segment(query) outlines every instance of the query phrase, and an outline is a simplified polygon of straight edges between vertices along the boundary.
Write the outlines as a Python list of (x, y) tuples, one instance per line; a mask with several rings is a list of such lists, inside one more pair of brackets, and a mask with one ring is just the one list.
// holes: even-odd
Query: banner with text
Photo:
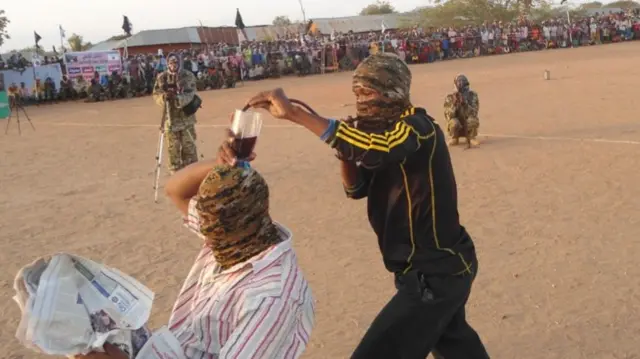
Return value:
[(65, 60), (67, 69), (67, 73), (70, 78), (83, 77), (88, 80), (92, 79), (95, 72), (99, 72), (100, 76), (109, 75), (114, 72), (122, 73), (122, 65), (120, 53), (116, 50), (112, 50), (108, 51), (82, 52), (71, 52), (65, 54)]

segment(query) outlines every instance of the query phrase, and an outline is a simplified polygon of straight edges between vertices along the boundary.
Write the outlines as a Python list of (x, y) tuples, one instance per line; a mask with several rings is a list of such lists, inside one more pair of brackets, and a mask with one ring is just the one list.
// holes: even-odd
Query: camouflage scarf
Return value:
[(282, 241), (278, 231), (269, 214), (269, 194), (268, 185), (260, 174), (254, 170), (225, 166), (216, 166), (207, 176), (199, 188), (196, 207), (200, 218), (200, 231), (206, 238), (206, 244), (211, 249), (216, 260), (223, 269), (228, 269), (234, 265), (245, 261)]
[(360, 101), (356, 104), (357, 116), (357, 122), (359, 127), (374, 129), (384, 129), (396, 122), (407, 108), (411, 106), (410, 97), (411, 73), (405, 63), (394, 54), (385, 53), (370, 56), (361, 62), (354, 72), (352, 85), (354, 90), (358, 88), (372, 89), (380, 93), (381, 97), (367, 101)]
[(461, 74), (454, 77), (454, 87), (456, 91), (455, 96), (455, 102), (454, 102), (457, 107), (465, 106), (469, 105), (471, 101), (470, 84), (466, 76)]

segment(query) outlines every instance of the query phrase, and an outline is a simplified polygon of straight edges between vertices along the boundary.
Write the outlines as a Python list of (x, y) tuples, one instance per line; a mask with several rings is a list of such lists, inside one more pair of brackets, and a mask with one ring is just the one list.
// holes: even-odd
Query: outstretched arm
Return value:
[(165, 192), (182, 214), (187, 215), (190, 201), (197, 193), (201, 183), (218, 162), (215, 160), (208, 160), (194, 163), (178, 171), (172, 176), (168, 180), (165, 185)]
[(372, 133), (360, 130), (344, 122), (326, 119), (309, 113), (297, 107), (293, 112), (292, 121), (308, 129), (315, 134), (319, 136), (332, 147), (337, 150), (342, 160), (360, 162), (363, 168), (373, 170), (384, 167), (389, 164), (402, 162), (407, 156), (417, 151), (421, 147), (421, 142), (435, 136), (434, 128), (426, 123), (428, 119), (423, 116), (416, 115), (414, 108), (408, 110), (401, 120), (397, 122), (393, 129), (380, 133)]
[(291, 104), (281, 88), (260, 93), (252, 98), (248, 104), (252, 107), (266, 109), (275, 117), (289, 120), (306, 128), (337, 150), (339, 158), (343, 160), (357, 162), (365, 169), (374, 170), (384, 167), (392, 163), (399, 163), (405, 160), (407, 156), (418, 151), (424, 141), (435, 136), (435, 128), (424, 110), (413, 108), (408, 109), (395, 124), (393, 129), (379, 133), (374, 133), (361, 130), (344, 122), (324, 118), (310, 113)]

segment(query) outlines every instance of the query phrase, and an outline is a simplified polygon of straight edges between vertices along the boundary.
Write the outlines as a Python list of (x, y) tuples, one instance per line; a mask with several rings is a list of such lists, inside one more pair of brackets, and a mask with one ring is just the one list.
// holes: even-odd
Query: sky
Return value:
[[(287, 16), (293, 21), (302, 19), (302, 13), (298, 0), (236, 0), (232, 1), (206, 0), (174, 1), (168, 0), (111, 0), (107, 1), (87, 0), (64, 0), (60, 1), (42, 0), (3, 0), (0, 9), (4, 9), (10, 22), (7, 31), (11, 37), (0, 49), (0, 54), (34, 45), (34, 30), (43, 38), (39, 44), (49, 51), (54, 44), (58, 48), (61, 42), (58, 28), (59, 24), (64, 28), (68, 38), (73, 32), (82, 35), (85, 41), (96, 43), (115, 35), (123, 34), (122, 25), (123, 15), (127, 15), (133, 25), (133, 34), (142, 30), (191, 26), (198, 26), (200, 20), (204, 26), (234, 26), (236, 8), (239, 8), (246, 26), (271, 24), (274, 17), (282, 15)], [(307, 19), (314, 18), (349, 16), (357, 15), (360, 10), (376, 0), (302, 0)], [(398, 11), (407, 11), (430, 4), (428, 0), (393, 0), (392, 3)]]

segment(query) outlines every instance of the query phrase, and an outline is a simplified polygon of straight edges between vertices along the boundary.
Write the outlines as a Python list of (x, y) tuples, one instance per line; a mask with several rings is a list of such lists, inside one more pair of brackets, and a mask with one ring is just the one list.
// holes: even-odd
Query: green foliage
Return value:
[(277, 16), (273, 19), (272, 24), (275, 26), (288, 26), (292, 24), (291, 20), (286, 16)]
[(585, 9), (597, 9), (603, 7), (603, 3), (596, 1), (591, 2), (585, 3), (580, 5), (580, 8)]
[(83, 41), (83, 37), (77, 34), (73, 33), (68, 39), (68, 43), (71, 50), (72, 51), (76, 52), (85, 51), (92, 47), (93, 45), (89, 42), (85, 42)]
[(5, 15), (5, 11), (4, 10), (0, 10), (0, 47), (2, 46), (5, 40), (10, 39), (6, 29), (10, 21), (8, 19)]
[[(526, 3), (515, 0), (449, 0), (436, 3), (435, 6), (420, 8), (415, 10), (419, 15), (408, 23), (402, 23), (403, 27), (418, 25), (424, 28), (434, 27), (472, 25), (478, 25), (483, 23), (496, 21), (509, 22), (518, 20), (521, 14), (526, 13), (531, 20), (540, 21), (566, 17), (567, 7), (552, 6), (550, 2), (543, 0), (536, 0)], [(583, 7), (570, 11), (571, 17), (585, 15)], [(596, 6), (594, 2), (588, 6)], [(531, 6), (528, 10), (525, 6)]]
[(396, 13), (395, 9), (388, 1), (382, 0), (378, 0), (374, 3), (369, 5), (361, 10), (360, 15), (378, 15)]
[(635, 1), (625, 0), (620, 0), (622, 1), (617, 1), (610, 3), (606, 4), (605, 7), (618, 8), (627, 9), (640, 7), (640, 3), (639, 3)]
[(425, 27), (456, 26), (472, 24), (480, 24), (486, 21), (510, 21), (518, 17), (518, 9), (514, 6), (506, 5), (505, 3), (489, 0), (450, 0), (436, 6), (419, 10), (419, 16), (418, 25)]

